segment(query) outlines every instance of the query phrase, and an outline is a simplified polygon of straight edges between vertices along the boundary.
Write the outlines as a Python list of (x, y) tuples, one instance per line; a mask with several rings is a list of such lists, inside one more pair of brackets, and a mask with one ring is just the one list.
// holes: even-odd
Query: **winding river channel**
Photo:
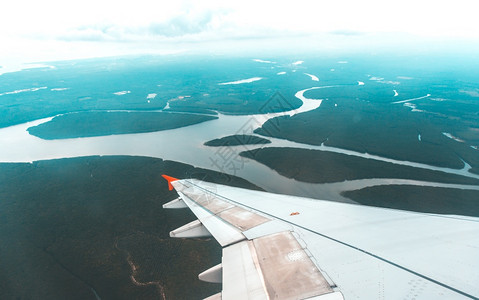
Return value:
[(460, 175), (479, 179), (479, 175), (469, 173), (470, 166), (465, 163), (464, 168), (460, 169), (443, 168), (414, 162), (404, 161), (322, 145), (317, 146), (268, 137), (273, 143), (265, 145), (246, 145), (228, 147), (229, 160), (225, 161), (225, 147), (209, 147), (202, 144), (207, 141), (232, 134), (250, 134), (268, 120), (277, 116), (297, 114), (320, 108), (322, 100), (306, 98), (303, 94), (310, 89), (329, 88), (336, 86), (324, 86), (304, 89), (294, 95), (303, 102), (300, 108), (286, 112), (241, 116), (220, 114), (218, 119), (184, 127), (156, 132), (54, 140), (44, 140), (31, 135), (26, 131), (29, 127), (50, 121), (52, 117), (21, 124), (0, 129), (0, 162), (28, 162), (43, 160), (98, 155), (122, 155), (154, 157), (186, 163), (198, 167), (215, 170), (241, 177), (271, 192), (346, 202), (353, 202), (341, 196), (340, 192), (380, 185), (401, 184), (479, 190), (479, 186), (440, 183), (401, 179), (386, 179), (380, 178), (355, 180), (324, 184), (305, 183), (284, 177), (273, 170), (255, 161), (238, 156), (239, 152), (262, 147), (290, 147), (333, 152), (402, 165)]

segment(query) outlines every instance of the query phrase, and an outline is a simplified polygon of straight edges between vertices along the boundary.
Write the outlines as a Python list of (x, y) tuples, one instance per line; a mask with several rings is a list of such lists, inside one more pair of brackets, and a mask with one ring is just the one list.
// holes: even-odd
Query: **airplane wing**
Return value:
[(179, 180), (165, 175), (171, 190), (175, 189), (180, 197), (166, 204), (163, 208), (175, 208), (188, 207), (199, 219), (170, 232), (170, 236), (180, 238), (213, 236), (222, 247), (222, 263), (200, 274), (199, 278), (205, 281), (222, 283), (222, 292), (208, 299), (358, 299), (479, 299), (479, 218), (427, 214), (318, 200), (243, 189), (191, 179)]

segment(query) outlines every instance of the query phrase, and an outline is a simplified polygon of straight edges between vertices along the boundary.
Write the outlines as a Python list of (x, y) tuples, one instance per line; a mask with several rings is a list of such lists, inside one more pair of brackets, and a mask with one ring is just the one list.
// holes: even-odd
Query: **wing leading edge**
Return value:
[[(222, 282), (222, 292), (211, 297), (221, 299), (307, 299), (340, 299), (347, 298), (380, 299), (401, 298), (405, 299), (436, 298), (468, 298), (477, 299), (479, 274), (478, 250), (479, 246), (479, 222), (475, 219), (461, 219), (352, 205), (247, 190), (190, 179), (182, 181), (168, 176), (169, 183), (176, 191), (180, 197), (166, 204), (165, 208), (189, 207), (199, 219), (170, 232), (171, 237), (192, 237), (213, 236), (223, 248), (222, 263), (200, 274), (200, 279), (213, 282)], [(458, 253), (464, 256), (459, 259)]]

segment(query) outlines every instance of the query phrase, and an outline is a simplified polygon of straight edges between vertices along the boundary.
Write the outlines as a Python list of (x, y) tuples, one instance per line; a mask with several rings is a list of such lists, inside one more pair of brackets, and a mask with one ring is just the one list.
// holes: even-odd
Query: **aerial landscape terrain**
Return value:
[(239, 299), (244, 295), (280, 299), (341, 298), (348, 299), (479, 299), (479, 24), (477, 0), (329, 1), (306, 0), (292, 1), (252, 0), (104, 1), (19, 0), (2, 2), (0, 28), (0, 300), (62, 299), (120, 300), (141, 299)]
[(376, 54), (326, 55), (303, 53), (265, 57), (198, 55), (133, 56), (44, 62), (41, 66), (0, 75), (0, 216), (2, 223), (0, 231), (0, 299), (180, 299), (203, 298), (220, 291), (221, 285), (198, 281), (197, 274), (221, 261), (221, 248), (214, 239), (171, 239), (168, 232), (195, 219), (189, 210), (166, 211), (161, 206), (176, 197), (160, 174), (166, 174), (179, 178), (192, 178), (229, 185), (311, 198), (437, 214), (479, 217), (479, 70), (475, 57), (384, 55)]

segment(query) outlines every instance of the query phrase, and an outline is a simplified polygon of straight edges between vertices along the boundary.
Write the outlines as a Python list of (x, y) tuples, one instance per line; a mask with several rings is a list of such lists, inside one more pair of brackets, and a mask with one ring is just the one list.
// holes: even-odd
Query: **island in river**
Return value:
[(155, 112), (123, 112), (125, 111), (113, 112), (108, 111), (98, 112), (93, 111), (91, 112), (82, 112), (65, 114), (55, 117), (51, 120), (33, 127), (28, 128), (28, 132), (32, 135), (45, 139), (62, 139), (84, 137), (103, 136), (117, 134), (140, 133), (159, 131), (178, 128), (216, 119), (216, 116), (185, 113)]
[(212, 147), (234, 146), (241, 145), (249, 145), (268, 144), (272, 142), (267, 139), (260, 137), (252, 135), (241, 135), (236, 135), (227, 136), (205, 142), (204, 145)]
[(474, 184), (479, 185), (479, 179), (436, 171), (401, 165), (338, 153), (305, 149), (267, 147), (239, 153), (241, 156), (253, 159), (271, 168), (287, 178), (292, 178), (299, 181), (315, 183), (329, 183), (368, 178), (398, 178), (425, 181), (462, 184)]

